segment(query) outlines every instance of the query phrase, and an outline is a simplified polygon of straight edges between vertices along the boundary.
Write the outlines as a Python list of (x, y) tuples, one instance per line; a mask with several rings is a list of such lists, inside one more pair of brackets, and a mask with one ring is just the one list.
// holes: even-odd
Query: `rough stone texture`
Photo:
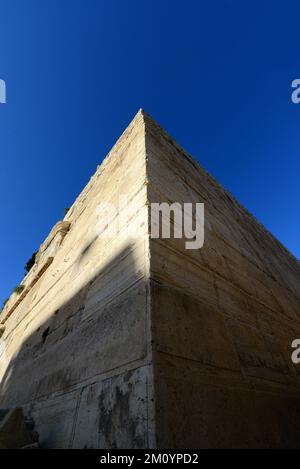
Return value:
[(32, 436), (32, 432), (28, 429), (24, 417), (22, 408), (15, 408), (8, 412), (0, 412), (0, 449), (21, 449), (36, 444)]
[(205, 202), (205, 243), (201, 250), (185, 250), (184, 240), (172, 239), (150, 239), (151, 305), (155, 399), (156, 442), (158, 447), (207, 447), (211, 448), (234, 447), (300, 447), (300, 367), (291, 362), (291, 341), (300, 336), (300, 275), (299, 262), (227, 192), (221, 187), (154, 122), (147, 118), (146, 135), (148, 198), (149, 202)]
[[(150, 331), (149, 240), (147, 219), (148, 215), (146, 183), (145, 128), (143, 114), (139, 113), (118, 141), (67, 214), (64, 221), (57, 224), (39, 250), (35, 265), (21, 283), (26, 286), (20, 296), (13, 294), (1, 315), (1, 322), (5, 329), (1, 339), (5, 343), (0, 360), (1, 387), (0, 392), (0, 408), (11, 408), (21, 404), (25, 413), (34, 419), (42, 448), (113, 447), (143, 447), (154, 446), (154, 430), (152, 366)], [(112, 202), (118, 205), (119, 194), (127, 194), (129, 200), (137, 206), (126, 227), (112, 239), (98, 238), (96, 228), (99, 217), (97, 209), (100, 202)], [(138, 230), (139, 236), (133, 236)]]
[[(5, 346), (0, 348), (0, 409), (22, 406), (25, 414), (34, 419), (42, 448), (248, 447), (300, 447), (300, 426), (299, 367), (291, 362), (291, 341), (300, 336), (300, 263), (228, 193), (221, 187), (148, 116), (140, 110), (67, 214), (64, 221), (57, 224), (40, 248), (35, 264), (22, 283), (25, 287), (21, 295), (12, 294), (1, 316), (1, 339)], [(205, 244), (201, 250), (186, 250), (182, 239), (150, 239), (150, 202), (205, 202)], [(117, 206), (120, 194), (126, 194), (133, 207), (127, 225), (111, 239), (101, 239), (96, 234), (99, 202), (114, 202)]]

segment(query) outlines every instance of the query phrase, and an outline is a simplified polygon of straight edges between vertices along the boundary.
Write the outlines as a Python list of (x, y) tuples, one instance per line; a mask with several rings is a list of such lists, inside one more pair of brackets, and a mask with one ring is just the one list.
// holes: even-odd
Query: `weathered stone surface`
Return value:
[(148, 195), (150, 202), (205, 202), (205, 243), (200, 251), (186, 250), (182, 240), (166, 239), (150, 239), (151, 302), (154, 375), (156, 410), (155, 414), (157, 447), (299, 447), (300, 413), (300, 391), (299, 370), (291, 361), (291, 341), (300, 336), (300, 273), (298, 261), (246, 211), (151, 120), (146, 117), (146, 136)]
[(21, 449), (25, 447), (36, 443), (32, 437), (32, 433), (27, 427), (25, 422), (22, 408), (16, 408), (6, 412), (0, 422), (0, 449)]
[[(34, 419), (42, 448), (247, 447), (280, 447), (299, 446), (300, 414), (300, 370), (291, 361), (291, 341), (300, 336), (300, 266), (298, 261), (228, 193), (188, 155), (144, 112), (140, 111), (113, 148), (68, 212), (64, 220), (56, 225), (40, 248), (34, 266), (22, 282), (25, 287), (21, 295), (12, 294), (1, 316), (2, 346), (0, 350), (0, 408), (22, 406), (24, 413)], [(186, 250), (184, 239), (150, 239), (150, 206), (152, 202), (205, 202), (205, 243), (201, 250)], [(127, 221), (111, 238), (99, 237), (96, 229), (99, 219), (98, 206), (102, 202), (118, 205), (120, 195), (126, 195), (131, 208)], [(113, 219), (120, 220), (124, 210), (120, 208)]]
[[(55, 226), (38, 252), (35, 265), (22, 282), (25, 286), (24, 296), (11, 296), (1, 318), (5, 328), (2, 339), (5, 345), (0, 358), (0, 372), (1, 376), (0, 397), (1, 407), (23, 406), (25, 412), (33, 417), (40, 435), (41, 446), (49, 448), (115, 446), (154, 446), (151, 348), (150, 343), (149, 258), (148, 214), (146, 184), (145, 127), (143, 116), (140, 112), (121, 137), (82, 193), (68, 212), (65, 220)], [(97, 237), (98, 207), (101, 202), (117, 203), (120, 194), (125, 194), (136, 209), (130, 214), (127, 224), (110, 239)], [(89, 408), (95, 414), (89, 416)], [(50, 257), (51, 262), (44, 266)]]

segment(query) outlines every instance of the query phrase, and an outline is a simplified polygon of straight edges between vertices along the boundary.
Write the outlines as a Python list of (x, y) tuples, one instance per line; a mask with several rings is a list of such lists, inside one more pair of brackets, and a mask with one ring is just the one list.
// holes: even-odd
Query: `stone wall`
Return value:
[[(112, 447), (146, 447), (153, 444), (152, 385), (152, 366), (150, 339), (148, 228), (147, 222), (144, 120), (140, 112), (118, 141), (69, 211), (64, 221), (55, 227), (40, 248), (35, 265), (22, 283), (25, 287), (21, 297), (13, 294), (0, 317), (5, 329), (2, 339), (6, 345), (0, 364), (1, 375), (0, 408), (22, 405), (27, 413), (35, 419), (42, 446), (55, 448)], [(97, 236), (98, 206), (103, 201), (118, 205), (119, 194), (127, 194), (137, 208), (124, 229), (111, 239)], [(139, 237), (133, 236), (135, 227), (139, 227)]]
[[(35, 419), (42, 447), (48, 448), (249, 447), (299, 447), (300, 426), (299, 367), (291, 362), (291, 341), (300, 336), (300, 263), (227, 192), (209, 175), (148, 116), (141, 110), (120, 138), (63, 220), (56, 225), (41, 246), (34, 266), (22, 282), (24, 288), (20, 296), (13, 293), (0, 317), (2, 336), (5, 346), (0, 357), (0, 408), (23, 407), (25, 414)], [(150, 206), (151, 202), (205, 202), (205, 241), (202, 250), (186, 250), (184, 239), (150, 239)], [(98, 209), (100, 202), (118, 203), (121, 194), (126, 195), (133, 207), (126, 225), (112, 238), (99, 237), (96, 229), (99, 217)]]
[(201, 250), (187, 250), (182, 239), (150, 239), (151, 262), (150, 271), (153, 333), (153, 356), (155, 379), (157, 446), (165, 447), (300, 447), (300, 367), (291, 362), (291, 341), (300, 336), (300, 275), (299, 262), (225, 190), (219, 185), (152, 120), (146, 119), (146, 136), (148, 199), (152, 202), (205, 202), (205, 243)]

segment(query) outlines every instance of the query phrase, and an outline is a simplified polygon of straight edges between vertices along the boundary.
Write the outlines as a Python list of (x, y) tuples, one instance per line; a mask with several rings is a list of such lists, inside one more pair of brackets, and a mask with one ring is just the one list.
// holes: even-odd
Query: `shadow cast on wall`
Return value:
[[(22, 406), (26, 415), (34, 418), (42, 447), (114, 448), (127, 447), (144, 448), (148, 446), (148, 412), (150, 364), (148, 358), (147, 303), (148, 287), (141, 269), (138, 264), (133, 244), (129, 243), (100, 269), (66, 302), (58, 309), (23, 342), (17, 354), (11, 359), (0, 385), (0, 409)], [(88, 245), (77, 258), (77, 268), (81, 269), (92, 246)]]

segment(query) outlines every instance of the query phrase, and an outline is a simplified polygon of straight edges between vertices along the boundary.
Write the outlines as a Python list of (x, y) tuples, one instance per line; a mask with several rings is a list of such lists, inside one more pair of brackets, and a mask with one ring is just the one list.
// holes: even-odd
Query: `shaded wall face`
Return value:
[(239, 205), (203, 171), (196, 166), (156, 125), (150, 122), (147, 128), (146, 139), (148, 187), (148, 197), (151, 202), (205, 202), (205, 243), (201, 250), (186, 250), (183, 239), (152, 239), (150, 243), (151, 261), (151, 294), (153, 333), (153, 356), (155, 379), (157, 445), (161, 447), (298, 447), (300, 430), (300, 393), (299, 368), (291, 362), (291, 342), (300, 334), (300, 271), (298, 262)]
[[(67, 218), (71, 223), (70, 229), (54, 256), (53, 262), (7, 320), (5, 333), (2, 338), (6, 346), (1, 368), (0, 407), (13, 407), (21, 404), (34, 419), (42, 446), (51, 448), (82, 447), (146, 447), (153, 444), (152, 415), (152, 377), (149, 332), (148, 236), (145, 178), (144, 128), (142, 122), (137, 122), (126, 131), (68, 213)], [(100, 215), (96, 208), (103, 202), (118, 204), (119, 194), (125, 194), (136, 203), (137, 209), (123, 229), (110, 239), (97, 236), (96, 227)], [(131, 236), (139, 227), (139, 238)]]

